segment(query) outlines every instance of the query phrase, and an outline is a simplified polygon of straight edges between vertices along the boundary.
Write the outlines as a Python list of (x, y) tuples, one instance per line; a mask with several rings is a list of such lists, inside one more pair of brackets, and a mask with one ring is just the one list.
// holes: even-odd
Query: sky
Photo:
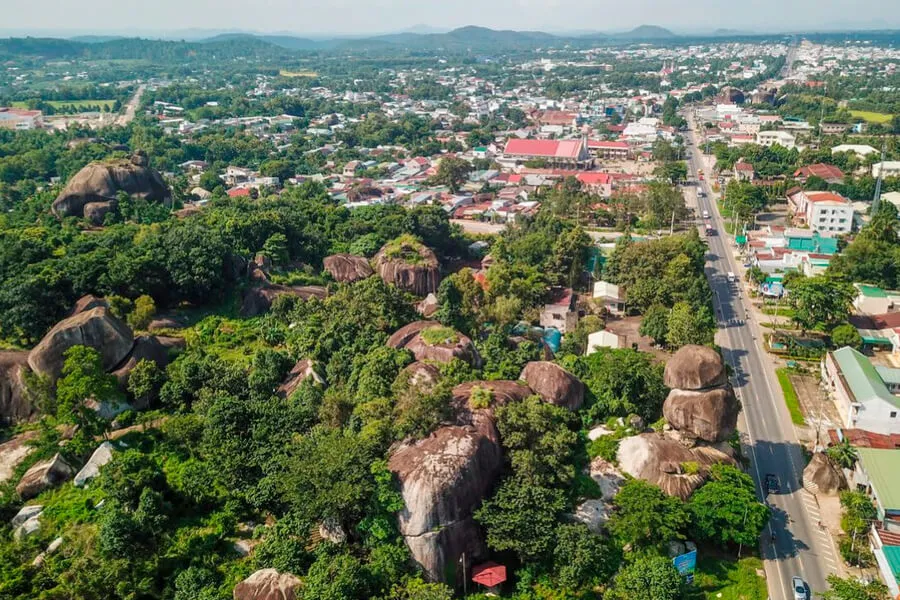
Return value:
[(644, 24), (660, 25), (678, 32), (703, 32), (720, 28), (766, 32), (900, 27), (900, 13), (894, 0), (486, 0), (29, 0), (0, 0), (1, 15), (0, 35), (63, 33), (165, 34), (193, 29), (283, 32), (308, 35), (385, 33), (404, 30), (421, 24), (446, 30), (465, 25), (477, 25), (501, 29), (557, 31), (622, 31)]

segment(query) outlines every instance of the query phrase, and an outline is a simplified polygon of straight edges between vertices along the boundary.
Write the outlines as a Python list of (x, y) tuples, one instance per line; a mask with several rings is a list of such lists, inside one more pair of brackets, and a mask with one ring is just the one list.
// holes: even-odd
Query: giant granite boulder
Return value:
[(243, 317), (255, 317), (268, 311), (271, 307), (274, 300), (280, 296), (291, 296), (305, 300), (315, 298), (321, 300), (327, 296), (327, 290), (321, 286), (288, 286), (266, 283), (249, 289), (243, 295), (240, 312)]
[[(134, 346), (123, 362), (116, 366), (113, 372), (122, 388), (126, 387), (131, 373), (140, 360), (149, 360), (155, 363), (163, 371), (169, 363), (169, 346), (165, 344), (156, 336), (140, 336), (134, 340)], [(140, 410), (148, 407), (133, 406)], [(171, 340), (175, 338), (166, 338)]]
[(477, 368), (481, 366), (481, 358), (471, 339), (455, 330), (441, 326), (424, 328), (410, 340), (405, 346), (414, 356), (418, 361), (433, 361), (443, 363), (447, 363), (456, 358), (468, 363)]
[(160, 174), (148, 166), (146, 154), (138, 153), (128, 159), (120, 159), (109, 161), (91, 163), (82, 169), (71, 179), (52, 205), (53, 213), (60, 217), (74, 216), (81, 217), (87, 216), (86, 205), (95, 204), (90, 210), (92, 216), (96, 216), (105, 210), (109, 210), (109, 204), (115, 202), (119, 193), (124, 192), (130, 196), (167, 204), (171, 202), (171, 193)]
[(413, 558), (429, 579), (455, 584), (463, 573), (454, 572), (464, 554), (467, 561), (475, 561), (485, 557), (486, 550), (481, 530), (472, 518), (473, 512), (490, 492), (502, 468), (503, 458), (496, 428), (490, 418), (475, 418), (473, 425), (441, 427), (425, 439), (402, 446), (393, 452), (389, 460), (389, 468), (397, 476), (405, 505), (399, 516), (400, 531), (410, 549)]
[(73, 308), (67, 316), (72, 316), (92, 309), (98, 307), (103, 307), (108, 309), (109, 305), (105, 298), (99, 297), (92, 294), (88, 294), (83, 296), (77, 300)]
[(114, 446), (108, 441), (104, 441), (92, 454), (88, 460), (75, 476), (73, 482), (76, 487), (83, 487), (91, 480), (98, 476), (101, 468), (110, 462), (113, 458)]
[(823, 452), (815, 452), (810, 461), (803, 471), (802, 480), (804, 488), (813, 493), (821, 493), (827, 495), (835, 495), (847, 488), (847, 482), (841, 469)]
[(718, 463), (736, 465), (734, 459), (726, 452), (727, 446), (696, 446), (690, 449), (677, 441), (655, 433), (647, 433), (622, 439), (617, 452), (618, 465), (622, 472), (660, 487), (665, 493), (685, 500), (706, 480), (711, 466)]
[(28, 420), (36, 410), (26, 393), (24, 377), (28, 370), (27, 362), (28, 352), (10, 351), (8, 352), (0, 352), (0, 425), (7, 424), (15, 424)]
[(721, 386), (727, 384), (727, 375), (725, 365), (719, 352), (706, 346), (688, 345), (679, 349), (666, 363), (664, 373), (664, 384), (671, 389), (698, 390)]
[(63, 459), (60, 454), (56, 454), (51, 459), (37, 463), (27, 470), (15, 488), (17, 493), (24, 501), (33, 498), (49, 488), (58, 486), (73, 476), (74, 470)]
[[(452, 389), (452, 400), (455, 412), (459, 415), (464, 415), (474, 410), (486, 409), (490, 411), (497, 407), (523, 400), (535, 394), (533, 390), (523, 381), (492, 380), (488, 381), (473, 381), (460, 384)], [(475, 400), (486, 399), (488, 404), (482, 407), (472, 400), (473, 394), (478, 394), (482, 397)]]
[(663, 406), (663, 413), (669, 425), (684, 435), (709, 442), (725, 441), (735, 432), (740, 408), (732, 388), (726, 385), (722, 387), (698, 391), (675, 389), (671, 390)]
[(428, 320), (423, 320), (410, 323), (400, 328), (389, 337), (386, 343), (387, 346), (397, 349), (405, 348), (410, 341), (422, 330), (433, 327), (438, 327), (441, 325), (438, 321)]
[(439, 263), (433, 251), (413, 238), (402, 237), (385, 244), (374, 257), (375, 270), (386, 283), (394, 285), (419, 297), (423, 297), (430, 293), (436, 293), (441, 280)]
[(233, 593), (234, 600), (296, 600), (299, 596), (296, 589), (303, 583), (299, 578), (289, 573), (281, 573), (274, 569), (269, 568), (256, 571), (247, 578), (235, 586)]
[(66, 351), (73, 346), (82, 345), (96, 349), (100, 353), (104, 370), (111, 370), (124, 360), (131, 351), (134, 344), (134, 337), (130, 328), (103, 306), (98, 306), (89, 310), (76, 314), (57, 323), (31, 351), (28, 357), (28, 364), (34, 372), (47, 376), (54, 380), (60, 376)]
[(345, 283), (350, 283), (367, 278), (375, 274), (368, 260), (364, 257), (347, 254), (335, 254), (325, 258), (323, 262), (324, 268), (332, 277), (335, 281)]
[(547, 361), (534, 361), (526, 364), (520, 376), (534, 392), (538, 394), (545, 402), (575, 410), (579, 409), (584, 402), (585, 386), (579, 379), (558, 365)]

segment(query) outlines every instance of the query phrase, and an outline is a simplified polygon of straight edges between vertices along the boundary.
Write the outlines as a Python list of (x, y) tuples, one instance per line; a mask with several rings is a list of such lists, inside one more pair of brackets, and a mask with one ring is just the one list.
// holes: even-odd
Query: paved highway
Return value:
[[(761, 550), (765, 563), (770, 600), (794, 600), (790, 578), (798, 575), (808, 582), (814, 597), (826, 589), (826, 575), (838, 572), (836, 549), (829, 534), (819, 526), (819, 514), (815, 497), (799, 486), (805, 461), (771, 363), (758, 343), (762, 338), (759, 326), (746, 316), (749, 305), (739, 283), (728, 283), (726, 273), (739, 273), (730, 238), (725, 232), (723, 217), (718, 214), (709, 184), (707, 180), (698, 182), (707, 197), (698, 199), (700, 211), (709, 211), (715, 235), (709, 237), (709, 251), (706, 272), (713, 292), (720, 329), (717, 340), (734, 372), (733, 383), (742, 408), (739, 426), (751, 463), (751, 473), (756, 481), (758, 492), (773, 509), (773, 517), (761, 540)], [(685, 137), (691, 141), (689, 166), (690, 180), (698, 181), (698, 169), (710, 172), (702, 164), (696, 137), (692, 129)], [(766, 495), (762, 486), (767, 473), (775, 474), (780, 484), (780, 492)]]

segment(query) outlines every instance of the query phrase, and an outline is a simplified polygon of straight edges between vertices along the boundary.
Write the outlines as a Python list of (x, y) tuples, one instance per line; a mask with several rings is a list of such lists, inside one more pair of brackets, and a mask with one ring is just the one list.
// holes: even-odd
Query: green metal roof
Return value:
[(837, 238), (823, 237), (816, 233), (810, 237), (787, 237), (788, 248), (792, 250), (804, 251), (822, 254), (832, 255), (838, 252), (838, 243)]
[(851, 347), (845, 347), (833, 352), (833, 356), (856, 402), (864, 404), (869, 401), (879, 399), (900, 408), (900, 399), (890, 393), (880, 375), (872, 363), (863, 355)]
[(900, 384), (900, 369), (884, 366), (875, 366), (876, 370), (883, 382), (887, 384)]
[(900, 479), (897, 475), (900, 471), (900, 449), (885, 449), (865, 448), (859, 447), (857, 452), (863, 468), (868, 477), (882, 508), (887, 511), (895, 511), (900, 510)]
[(886, 559), (891, 570), (895, 577), (900, 578), (900, 546), (885, 546), (881, 547)]
[(887, 295), (884, 290), (879, 287), (865, 284), (859, 284), (858, 288), (861, 294), (868, 297), (879, 298), (886, 298)]
[(748, 238), (744, 235), (737, 235), (735, 239), (736, 243), (741, 245), (746, 244)]

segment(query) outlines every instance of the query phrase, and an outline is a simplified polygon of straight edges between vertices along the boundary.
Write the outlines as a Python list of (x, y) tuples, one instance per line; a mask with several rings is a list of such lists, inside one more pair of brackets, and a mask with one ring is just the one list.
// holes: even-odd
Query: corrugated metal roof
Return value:
[(900, 399), (890, 393), (875, 367), (866, 357), (851, 347), (844, 347), (832, 353), (843, 378), (846, 382), (856, 402), (864, 404), (878, 398), (900, 408)]
[(874, 489), (882, 508), (889, 511), (900, 510), (900, 479), (897, 475), (900, 471), (900, 449), (857, 448), (859, 459)]

